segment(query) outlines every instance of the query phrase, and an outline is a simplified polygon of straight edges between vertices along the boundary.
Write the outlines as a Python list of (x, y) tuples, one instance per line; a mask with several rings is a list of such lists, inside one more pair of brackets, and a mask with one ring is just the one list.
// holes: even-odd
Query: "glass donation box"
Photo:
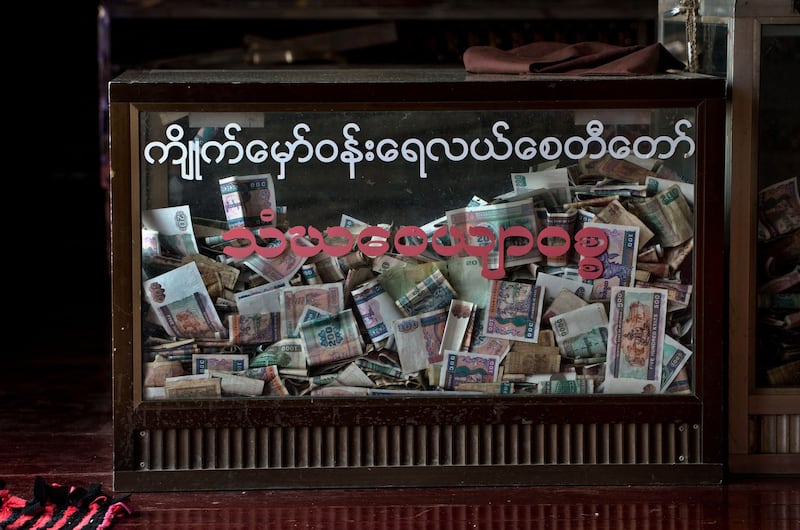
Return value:
[(116, 491), (568, 484), (720, 483), (724, 465), (725, 79), (685, 73), (630, 77), (541, 77), (466, 73), (459, 69), (308, 69), (266, 71), (130, 71), (110, 82), (112, 317), (114, 420), (114, 487)]

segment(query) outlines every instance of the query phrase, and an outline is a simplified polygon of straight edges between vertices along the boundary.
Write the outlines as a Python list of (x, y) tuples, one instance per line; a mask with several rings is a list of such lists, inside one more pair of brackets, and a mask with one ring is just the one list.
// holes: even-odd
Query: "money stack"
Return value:
[[(691, 393), (692, 389), (692, 322), (693, 185), (682, 181), (661, 162), (587, 158), (573, 165), (511, 174), (510, 191), (494, 198), (464, 197), (463, 207), (443, 211), (434, 219), (420, 219), (414, 230), (375, 218), (374, 225), (361, 220), (363, 212), (341, 212), (340, 226), (317, 231), (319, 237), (289, 228), (285, 208), (278, 208), (270, 175), (230, 176), (219, 180), (219, 197), (226, 219), (193, 218), (190, 204), (143, 211), (143, 340), (145, 399), (281, 398), (287, 396), (388, 396), (447, 392), (456, 395), (509, 394)], [(764, 317), (793, 337), (800, 319), (791, 303), (800, 282), (800, 269), (794, 267), (764, 285), (761, 293), (772, 311)], [(792, 237), (800, 223), (764, 217), (764, 234)]]
[(779, 181), (760, 190), (758, 197), (758, 256), (760, 260), (757, 297), (758, 306), (757, 343), (756, 379), (760, 385), (775, 386), (800, 386), (800, 195), (798, 191), (798, 177)]

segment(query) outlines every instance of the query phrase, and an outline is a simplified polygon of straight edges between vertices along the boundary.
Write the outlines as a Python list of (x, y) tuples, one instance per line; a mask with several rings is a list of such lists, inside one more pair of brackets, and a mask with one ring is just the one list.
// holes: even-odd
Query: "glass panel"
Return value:
[(320, 396), (510, 394), (692, 393), (694, 179), (697, 152), (694, 108), (536, 110), (515, 108), (463, 110), (443, 108), (260, 108), (234, 112), (144, 110), (140, 116), (142, 348), (145, 399)]
[(704, 0), (697, 3), (697, 11), (692, 18), (687, 11), (688, 3), (677, 0), (659, 0), (658, 39), (676, 57), (688, 65), (690, 47), (694, 48), (697, 71), (711, 75), (725, 77), (729, 70), (729, 58), (728, 50), (735, 2), (731, 0)]
[(800, 77), (797, 65), (800, 54), (800, 25), (763, 25), (761, 34), (759, 103), (758, 166), (759, 199), (758, 204), (758, 316), (756, 367), (756, 385), (764, 387), (800, 386), (800, 252), (800, 199), (798, 195), (800, 118), (796, 92)]

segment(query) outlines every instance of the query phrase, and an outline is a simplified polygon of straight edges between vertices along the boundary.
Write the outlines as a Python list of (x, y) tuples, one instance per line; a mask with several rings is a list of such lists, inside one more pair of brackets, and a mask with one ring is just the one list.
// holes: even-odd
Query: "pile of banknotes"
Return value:
[(437, 219), (421, 219), (415, 227), (393, 226), (389, 220), (361, 220), (356, 212), (342, 212), (339, 227), (311, 227), (291, 217), (291, 208), (278, 203), (271, 174), (231, 176), (219, 180), (219, 197), (227, 218), (213, 221), (193, 217), (190, 204), (142, 210), (143, 388), (144, 399), (191, 399), (247, 397), (432, 395), (665, 394), (692, 393), (692, 292), (694, 229), (694, 187), (660, 162), (604, 158), (563, 167), (546, 167), (510, 175), (509, 192), (496, 197), (464, 197), (463, 207), (442, 212)]
[(800, 196), (797, 176), (766, 186), (758, 192), (758, 256), (759, 260), (758, 295), (758, 311), (756, 377), (759, 386), (800, 386)]

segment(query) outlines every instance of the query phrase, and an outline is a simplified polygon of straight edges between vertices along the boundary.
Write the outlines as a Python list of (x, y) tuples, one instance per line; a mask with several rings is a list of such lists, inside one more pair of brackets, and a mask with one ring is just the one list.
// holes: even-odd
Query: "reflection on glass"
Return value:
[(689, 50), (693, 49), (695, 66), (698, 72), (723, 77), (727, 76), (729, 59), (728, 50), (730, 37), (729, 30), (732, 26), (734, 6), (734, 0), (705, 0), (697, 3), (697, 16), (687, 17), (687, 10), (691, 3), (674, 0), (658, 0), (659, 14), (658, 40), (677, 58), (689, 66)]
[(797, 191), (800, 174), (800, 107), (797, 100), (797, 87), (800, 82), (800, 72), (797, 67), (800, 50), (800, 25), (763, 25), (762, 30), (760, 69), (758, 181), (759, 185), (758, 210), (758, 317), (756, 368), (756, 384), (765, 387), (800, 386), (800, 196)]
[(140, 125), (144, 399), (286, 398), (304, 396), (452, 396), (572, 394), (693, 394), (693, 312), (694, 182), (697, 151), (693, 108), (658, 109), (355, 111), (345, 109), (232, 112), (143, 112)]

